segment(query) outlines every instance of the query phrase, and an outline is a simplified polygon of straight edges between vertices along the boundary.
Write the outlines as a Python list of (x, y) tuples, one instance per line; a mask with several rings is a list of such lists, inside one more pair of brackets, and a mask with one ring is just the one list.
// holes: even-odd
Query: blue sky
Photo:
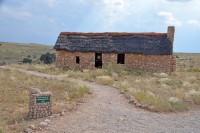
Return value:
[(94, 32), (113, 32), (111, 31), (120, 32), (167, 32), (167, 27), (173, 24), (176, 28), (174, 50), (176, 52), (193, 52), (200, 53), (200, 0), (0, 0), (0, 41), (30, 43), (39, 43), (43, 44), (54, 45), (58, 36), (61, 31)]

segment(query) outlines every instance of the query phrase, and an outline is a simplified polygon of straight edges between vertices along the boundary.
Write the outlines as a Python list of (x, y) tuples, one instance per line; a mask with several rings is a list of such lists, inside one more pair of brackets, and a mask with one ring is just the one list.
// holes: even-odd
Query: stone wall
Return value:
[(28, 119), (35, 119), (45, 117), (52, 115), (51, 109), (52, 103), (51, 92), (40, 92), (40, 90), (36, 88), (31, 88), (30, 93), (29, 110), (28, 115)]
[(168, 29), (167, 35), (170, 40), (172, 43), (171, 43), (173, 46), (174, 40), (175, 27), (173, 26), (169, 26)]
[[(56, 56), (56, 63), (57, 67), (64, 68), (71, 68), (80, 69), (78, 68), (85, 69), (90, 69), (94, 68), (95, 62), (95, 53), (89, 52), (85, 53), (77, 52), (69, 52), (65, 51), (61, 50), (63, 51), (57, 51)], [(79, 57), (80, 58), (80, 62), (78, 65), (76, 62), (76, 57)]]
[[(128, 69), (132, 70), (152, 72), (174, 72), (176, 69), (176, 60), (174, 56), (172, 55), (153, 55), (135, 54), (125, 54), (125, 62), (124, 66)], [(56, 60), (56, 65), (61, 68), (65, 68), (65, 67), (69, 68), (82, 69), (93, 69), (95, 65), (95, 53), (89, 52), (81, 53), (83, 52), (75, 52), (61, 51), (57, 51)], [(117, 54), (113, 53), (102, 53), (102, 59), (103, 67), (109, 64), (110, 63), (117, 63)], [(76, 61), (76, 56), (79, 56), (80, 60), (80, 64), (77, 64)]]
[(125, 64), (126, 68), (136, 70), (151, 72), (174, 72), (176, 69), (176, 58), (172, 55), (151, 55), (133, 54), (126, 54), (125, 60)]

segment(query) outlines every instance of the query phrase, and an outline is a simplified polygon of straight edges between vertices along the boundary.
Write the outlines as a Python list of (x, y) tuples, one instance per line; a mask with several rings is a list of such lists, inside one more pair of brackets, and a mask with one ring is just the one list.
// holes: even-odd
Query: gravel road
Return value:
[(85, 81), (81, 81), (85, 84), (90, 87), (93, 94), (88, 100), (88, 101), (80, 106), (77, 111), (68, 113), (63, 117), (57, 119), (53, 121), (49, 128), (48, 133), (56, 133), (54, 132), (63, 133), (81, 133), (79, 132), (88, 133), (127, 133), (131, 132), (140, 133), (178, 133), (176, 132), (185, 133), (200, 133), (200, 111), (191, 111), (183, 113), (177, 113), (163, 114), (155, 113), (136, 108), (133, 104), (129, 104), (127, 99), (125, 99), (124, 95), (120, 93), (117, 89), (95, 83)]

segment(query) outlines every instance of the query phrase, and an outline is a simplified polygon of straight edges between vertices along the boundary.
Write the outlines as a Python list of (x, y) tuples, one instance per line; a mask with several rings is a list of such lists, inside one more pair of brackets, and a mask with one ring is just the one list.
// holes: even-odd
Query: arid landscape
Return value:
[[(44, 45), (34, 44), (25, 44), (3, 43), (1, 41), (0, 46), (0, 99), (0, 133), (8, 133), (24, 131), (31, 125), (37, 126), (43, 119), (29, 121), (25, 119), (28, 111), (29, 95), (29, 91), (31, 87), (39, 88), (43, 91), (51, 91), (53, 94), (53, 103), (52, 107), (53, 117), (49, 118), (51, 122), (47, 127), (31, 131), (36, 132), (123, 132), (176, 132), (196, 132), (200, 131), (199, 124), (200, 102), (200, 54), (184, 53), (175, 53), (177, 64), (177, 69), (175, 73), (168, 74), (164, 73), (153, 73), (128, 71), (121, 65), (110, 64), (104, 68), (100, 69), (89, 70), (59, 69), (53, 64), (43, 64), (40, 60), (40, 56), (46, 52), (55, 53), (53, 47)], [(30, 58), (33, 63), (22, 63), (24, 58)]]

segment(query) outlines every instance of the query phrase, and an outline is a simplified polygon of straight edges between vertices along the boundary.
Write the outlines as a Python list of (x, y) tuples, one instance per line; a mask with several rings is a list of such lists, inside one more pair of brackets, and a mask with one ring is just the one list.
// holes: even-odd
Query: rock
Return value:
[(44, 95), (52, 95), (52, 92), (48, 91), (47, 92), (43, 92)]
[(148, 104), (141, 104), (141, 108), (148, 108)]
[(139, 103), (138, 102), (137, 100), (134, 100), (134, 103), (135, 105)]
[(130, 96), (130, 98), (128, 102), (130, 103), (134, 103), (135, 99), (133, 96)]
[(32, 130), (29, 128), (27, 128), (26, 131), (26, 133), (32, 133)]
[(136, 106), (137, 107), (141, 107), (141, 104), (140, 103), (136, 103), (135, 107)]
[(121, 94), (125, 94), (125, 93), (122, 89), (120, 92)]
[(42, 92), (37, 88), (31, 88), (30, 92), (32, 93), (30, 94), (38, 94)]
[(43, 129), (41, 127), (37, 127), (39, 128), (37, 129), (41, 131)]
[(52, 116), (47, 117), (50, 119), (51, 119), (54, 117)]
[(88, 94), (94, 94), (90, 91), (88, 91)]
[(169, 75), (166, 73), (155, 73), (152, 75), (162, 78), (167, 78)]
[(166, 73), (160, 73), (159, 76), (163, 78), (167, 78), (169, 75)]
[(126, 119), (122, 117), (121, 116), (120, 121), (124, 121)]
[(152, 104), (151, 106), (148, 106), (148, 110), (153, 111), (155, 110), (155, 108)]
[(31, 125), (28, 127), (32, 130), (36, 130), (36, 129), (35, 125)]
[(39, 126), (42, 128), (43, 128), (48, 126), (48, 123), (46, 122), (40, 122)]
[(130, 100), (129, 98), (129, 103), (134, 103), (135, 100), (132, 98)]
[(51, 120), (47, 119), (43, 122), (47, 122), (49, 125), (51, 122)]
[(56, 118), (60, 116), (60, 114), (54, 114), (53, 117)]
[(167, 100), (170, 102), (175, 103), (180, 102), (180, 99), (176, 97), (171, 97)]
[(125, 93), (125, 97), (128, 99), (132, 98), (131, 97), (128, 93)]
[(64, 111), (61, 111), (60, 114), (60, 116), (64, 116), (65, 115)]

